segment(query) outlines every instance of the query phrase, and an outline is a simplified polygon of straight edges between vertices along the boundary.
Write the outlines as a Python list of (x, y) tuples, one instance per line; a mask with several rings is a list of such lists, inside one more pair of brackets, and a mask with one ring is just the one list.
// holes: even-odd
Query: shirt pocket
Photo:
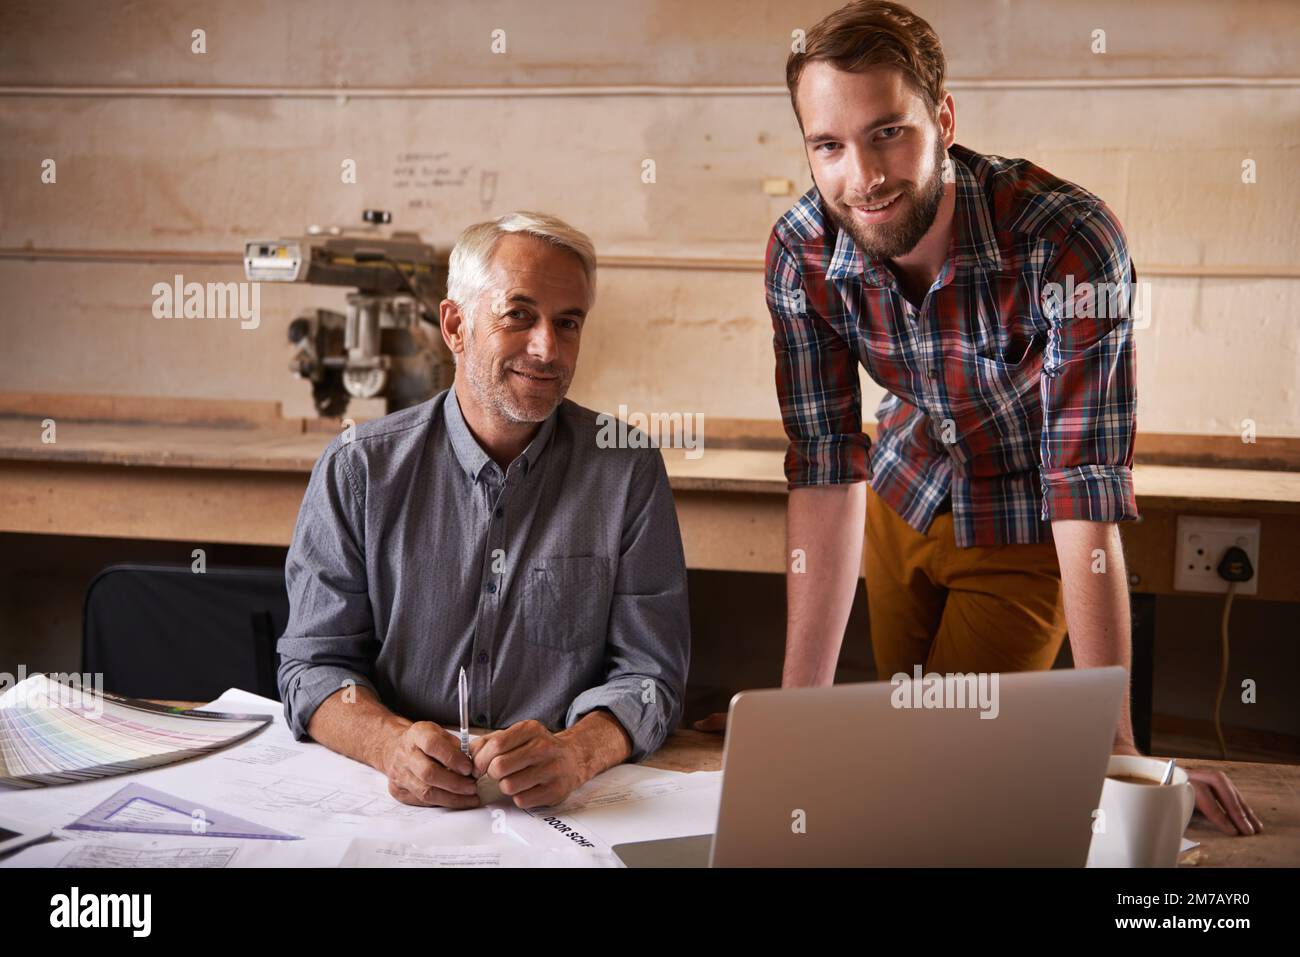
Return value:
[(1014, 363), (978, 355), (969, 355), (964, 375), (968, 387), (962, 396), (950, 395), (952, 407), (961, 413), (977, 410), (982, 414), (1001, 414), (1009, 410), (1018, 418), (1036, 405), (1038, 384), (1042, 369), (1042, 352), (1030, 352)]
[(984, 348), (976, 347), (972, 351), (976, 357), (989, 362), (1012, 368), (1016, 367), (1031, 357), (1034, 352), (1041, 352), (1038, 337), (1011, 336), (1004, 339), (992, 339)]
[(537, 558), (527, 564), (523, 600), (524, 639), (531, 644), (560, 651), (575, 651), (605, 641), (609, 612), (609, 560), (599, 556)]

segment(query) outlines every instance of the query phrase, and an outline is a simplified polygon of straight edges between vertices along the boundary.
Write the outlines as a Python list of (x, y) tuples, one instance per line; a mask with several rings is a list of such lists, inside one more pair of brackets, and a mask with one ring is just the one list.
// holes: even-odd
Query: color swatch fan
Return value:
[(90, 780), (169, 764), (216, 751), (253, 735), (272, 721), (272, 715), (234, 714), (176, 709), (94, 691), (71, 683), (57, 682), (42, 674), (34, 674), (0, 694), (0, 787), (26, 788)]

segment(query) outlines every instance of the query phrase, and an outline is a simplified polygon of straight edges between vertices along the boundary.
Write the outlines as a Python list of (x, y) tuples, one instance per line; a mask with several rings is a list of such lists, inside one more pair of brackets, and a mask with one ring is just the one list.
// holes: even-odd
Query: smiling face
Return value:
[(890, 259), (902, 256), (913, 249), (933, 224), (943, 195), (943, 174), (947, 147), (953, 143), (953, 103), (947, 95), (935, 118), (924, 99), (896, 68), (877, 66), (860, 73), (841, 71), (825, 60), (807, 64), (799, 80), (796, 97), (811, 172), (831, 218), (851, 236), (865, 257)]
[(457, 381), (466, 380), (480, 409), (499, 422), (512, 425), (543, 422), (562, 401), (571, 383), (578, 356), (580, 335), (591, 301), (591, 289), (581, 262), (575, 254), (544, 240), (521, 233), (501, 236), (492, 253), (487, 282), (472, 305), (472, 330), (461, 322), (448, 344), (458, 356)]

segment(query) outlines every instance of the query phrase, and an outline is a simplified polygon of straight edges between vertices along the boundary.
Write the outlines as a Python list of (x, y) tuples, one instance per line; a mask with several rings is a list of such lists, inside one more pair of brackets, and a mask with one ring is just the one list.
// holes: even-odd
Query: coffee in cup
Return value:
[(1161, 784), (1168, 761), (1138, 756), (1112, 755), (1102, 787), (1100, 805), (1094, 812), (1093, 833), (1088, 859), (1089, 867), (1172, 867), (1176, 864), (1182, 837), (1194, 809), (1194, 792), (1185, 770), (1176, 767), (1170, 785)]

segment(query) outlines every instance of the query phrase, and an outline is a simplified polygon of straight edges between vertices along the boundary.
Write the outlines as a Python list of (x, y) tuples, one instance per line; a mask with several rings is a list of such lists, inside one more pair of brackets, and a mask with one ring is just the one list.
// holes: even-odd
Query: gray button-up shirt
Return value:
[(478, 726), (498, 728), (535, 718), (553, 730), (570, 726), (592, 709), (607, 708), (633, 739), (632, 760), (641, 760), (657, 749), (679, 721), (689, 657), (689, 619), (685, 563), (673, 501), (662, 457), (656, 448), (599, 448), (597, 414), (566, 400), (543, 424), (533, 441), (505, 472), (477, 445), (451, 389), (415, 407), (357, 427), (354, 438), (336, 437), (314, 466), (285, 565), (291, 616), (279, 644), (278, 684), (288, 722), (300, 741), (317, 706), (349, 681), (372, 688), (388, 708), (412, 720), (458, 724), (457, 683), (462, 665), (469, 676), (469, 720)]

